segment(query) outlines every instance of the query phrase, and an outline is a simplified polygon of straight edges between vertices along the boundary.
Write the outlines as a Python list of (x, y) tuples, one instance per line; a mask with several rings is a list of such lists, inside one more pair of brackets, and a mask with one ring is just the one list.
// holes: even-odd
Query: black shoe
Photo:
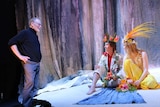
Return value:
[(40, 105), (40, 107), (51, 107), (51, 105), (48, 101), (42, 100), (33, 99), (32, 104), (33, 107), (37, 105)]

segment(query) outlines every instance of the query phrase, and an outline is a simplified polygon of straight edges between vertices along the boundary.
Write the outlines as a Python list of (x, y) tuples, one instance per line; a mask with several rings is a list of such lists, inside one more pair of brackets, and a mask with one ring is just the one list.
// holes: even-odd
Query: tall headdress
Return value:
[(139, 25), (134, 28), (128, 33), (125, 35), (124, 40), (123, 42), (127, 42), (130, 43), (135, 42), (134, 39), (136, 37), (147, 37), (145, 38), (150, 37), (151, 34), (155, 32), (155, 30), (152, 22), (145, 22), (147, 23), (143, 23)]
[(112, 36), (107, 33), (105, 34), (104, 35), (103, 42), (111, 42), (115, 43), (119, 41), (119, 37), (115, 34)]

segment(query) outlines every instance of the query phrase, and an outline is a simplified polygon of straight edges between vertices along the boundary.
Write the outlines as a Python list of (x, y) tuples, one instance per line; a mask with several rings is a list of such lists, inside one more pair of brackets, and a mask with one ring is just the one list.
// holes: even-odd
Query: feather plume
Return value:
[(128, 38), (142, 37), (150, 37), (151, 34), (155, 32), (154, 26), (152, 22), (145, 22), (147, 23), (143, 23), (137, 26), (130, 31), (124, 38), (126, 40), (130, 39)]

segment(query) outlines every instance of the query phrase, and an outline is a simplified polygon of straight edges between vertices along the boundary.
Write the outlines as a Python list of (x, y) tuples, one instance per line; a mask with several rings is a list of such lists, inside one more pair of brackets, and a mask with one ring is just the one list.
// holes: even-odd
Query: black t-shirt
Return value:
[(37, 34), (36, 35), (36, 31), (30, 28), (26, 29), (21, 31), (15, 36), (9, 40), (8, 44), (9, 46), (16, 45), (17, 45), (17, 46), (19, 50), (22, 55), (29, 56), (31, 61), (38, 62), (40, 62), (42, 56), (41, 55), (40, 45)]

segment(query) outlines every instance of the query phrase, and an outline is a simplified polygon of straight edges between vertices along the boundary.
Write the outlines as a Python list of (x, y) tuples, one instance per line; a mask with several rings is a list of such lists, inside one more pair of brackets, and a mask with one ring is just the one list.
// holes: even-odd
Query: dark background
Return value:
[(15, 13), (15, 9), (14, 7), (15, 1), (13, 0), (7, 0), (0, 3), (0, 39), (0, 94), (1, 92), (0, 100), (9, 100), (17, 97), (17, 93), (20, 76), (21, 68), (20, 62), (18, 60), (10, 51), (7, 44), (9, 39), (14, 36), (17, 32), (16, 27)]

